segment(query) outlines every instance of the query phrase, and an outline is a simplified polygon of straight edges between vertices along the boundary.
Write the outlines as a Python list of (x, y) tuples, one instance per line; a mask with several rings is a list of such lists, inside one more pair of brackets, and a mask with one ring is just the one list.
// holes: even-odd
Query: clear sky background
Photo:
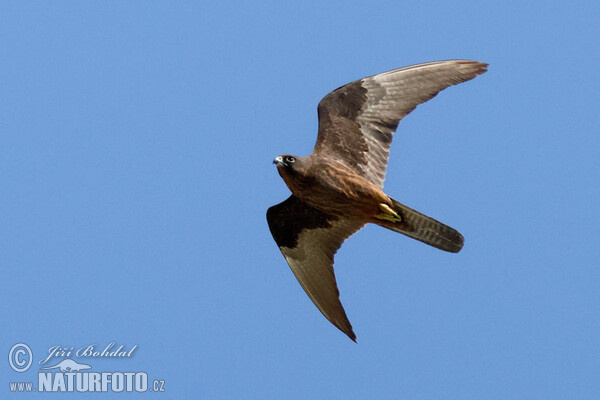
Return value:
[[(39, 361), (53, 345), (79, 348), (88, 344), (138, 346), (132, 359), (87, 359), (96, 371), (146, 371), (151, 379), (165, 379), (165, 394), (121, 394), (126, 398), (278, 399), (597, 399), (600, 392), (600, 186), (600, 3), (593, 1), (488, 2), (484, 1), (194, 2), (4, 2), (0, 3), (0, 188), (1, 338), (0, 397), (9, 398), (8, 381), (36, 381)], [(393, 197), (458, 229), (465, 237), (465, 247), (458, 255), (445, 253), (379, 227), (369, 226), (347, 241), (336, 256), (336, 273), (342, 300), (359, 340), (356, 345), (324, 319), (297, 283), (268, 232), (265, 210), (290, 195), (271, 162), (277, 154), (310, 154), (316, 138), (318, 101), (331, 90), (353, 80), (410, 64), (452, 58), (466, 58), (490, 63), (489, 72), (467, 83), (448, 89), (403, 120), (393, 142), (385, 189)], [(11, 370), (5, 358), (13, 343), (26, 342), (34, 352), (34, 367), (21, 375)], [(57, 397), (38, 393), (14, 398)], [(72, 398), (110, 397), (73, 394)]]

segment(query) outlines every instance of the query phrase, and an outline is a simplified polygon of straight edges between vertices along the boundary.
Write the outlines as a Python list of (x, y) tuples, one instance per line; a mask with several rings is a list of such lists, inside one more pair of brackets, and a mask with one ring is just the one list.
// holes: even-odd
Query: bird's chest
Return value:
[(311, 169), (306, 175), (291, 178), (286, 183), (294, 195), (314, 208), (336, 215), (349, 215), (366, 217), (378, 212), (378, 204), (382, 202), (388, 202), (387, 196), (377, 187), (365, 179), (355, 174), (341, 168), (329, 166)]

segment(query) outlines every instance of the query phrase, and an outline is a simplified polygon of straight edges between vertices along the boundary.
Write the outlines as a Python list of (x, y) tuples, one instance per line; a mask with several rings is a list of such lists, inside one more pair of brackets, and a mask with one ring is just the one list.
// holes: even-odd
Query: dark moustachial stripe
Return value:
[(320, 211), (309, 206), (305, 203), (292, 195), (285, 201), (277, 205), (270, 207), (267, 212), (267, 219), (269, 227), (275, 241), (279, 247), (295, 248), (298, 243), (298, 237), (303, 230), (308, 229), (326, 228), (331, 227), (331, 222), (335, 221), (337, 218), (329, 214)]

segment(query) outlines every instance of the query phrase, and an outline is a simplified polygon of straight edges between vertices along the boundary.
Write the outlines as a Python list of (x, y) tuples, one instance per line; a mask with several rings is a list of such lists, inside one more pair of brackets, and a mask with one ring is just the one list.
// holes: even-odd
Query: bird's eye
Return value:
[(288, 163), (293, 163), (295, 161), (295, 157), (291, 156), (287, 156), (285, 161)]

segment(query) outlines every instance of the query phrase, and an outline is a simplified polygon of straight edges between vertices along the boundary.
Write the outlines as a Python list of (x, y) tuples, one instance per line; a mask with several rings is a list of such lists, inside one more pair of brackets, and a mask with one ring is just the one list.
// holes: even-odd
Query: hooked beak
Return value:
[(276, 164), (274, 165), (279, 166), (284, 165), (284, 162), (282, 157), (280, 155), (273, 160), (273, 164)]

